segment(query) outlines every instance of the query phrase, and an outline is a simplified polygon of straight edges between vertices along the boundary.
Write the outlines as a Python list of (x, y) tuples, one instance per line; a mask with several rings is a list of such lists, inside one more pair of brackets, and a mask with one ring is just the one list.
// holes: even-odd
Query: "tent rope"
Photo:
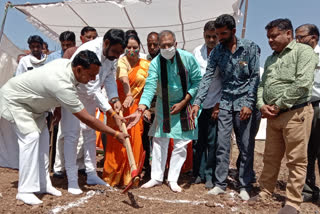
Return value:
[(80, 16), (70, 4), (67, 4), (67, 5), (79, 18), (86, 26), (89, 26), (87, 22)]
[(179, 0), (179, 17), (181, 24), (181, 31), (183, 43), (182, 49), (186, 48), (185, 47), (185, 43), (186, 43), (185, 39), (184, 24), (182, 17), (182, 11), (181, 6), (182, 8), (181, 0)]

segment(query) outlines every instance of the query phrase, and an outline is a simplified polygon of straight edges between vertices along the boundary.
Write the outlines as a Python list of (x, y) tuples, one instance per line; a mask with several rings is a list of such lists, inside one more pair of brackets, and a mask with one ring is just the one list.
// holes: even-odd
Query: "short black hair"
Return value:
[(232, 29), (236, 28), (236, 23), (234, 17), (228, 14), (225, 14), (218, 16), (214, 23), (214, 27), (217, 28), (222, 28), (226, 26), (229, 30), (234, 30)]
[(108, 40), (110, 41), (110, 46), (114, 45), (119, 44), (124, 48), (126, 47), (125, 42), (125, 34), (123, 30), (119, 29), (109, 29), (105, 34), (103, 38), (103, 41)]
[(296, 31), (301, 28), (306, 28), (308, 31), (308, 35), (312, 35), (316, 36), (317, 43), (319, 40), (319, 30), (317, 26), (313, 24), (302, 24), (304, 25), (299, 25), (301, 26), (297, 27), (295, 31)]
[(43, 46), (44, 44), (47, 50), (48, 48), (48, 43), (44, 41), (43, 44)]
[(60, 42), (67, 41), (71, 41), (75, 43), (76, 42), (76, 38), (74, 32), (69, 31), (65, 31), (61, 33), (59, 37)]
[(125, 45), (127, 46), (130, 39), (134, 39), (136, 42), (137, 40), (137, 42), (139, 46), (139, 48), (141, 43), (139, 37), (133, 34), (132, 34), (127, 37), (126, 38)]
[(88, 69), (92, 63), (93, 64), (100, 66), (101, 66), (101, 63), (97, 56), (94, 52), (87, 50), (83, 50), (85, 51), (80, 51), (74, 58), (72, 62), (72, 67), (76, 67), (76, 66), (80, 65), (86, 69)]
[(41, 47), (42, 46), (44, 41), (43, 40), (40, 36), (36, 35), (33, 35), (29, 37), (27, 41), (29, 45), (32, 43), (40, 43)]
[(209, 21), (205, 24), (204, 29), (204, 31), (211, 31), (215, 30), (215, 21)]
[(149, 39), (149, 37), (153, 36), (151, 35), (156, 35), (159, 41), (159, 33), (153, 31), (151, 32), (147, 35), (147, 39)]
[(133, 35), (138, 36), (138, 35), (137, 31), (133, 30), (128, 30), (125, 32), (125, 36), (127, 39), (128, 36)]
[(86, 33), (92, 31), (97, 32), (96, 29), (90, 26), (84, 26), (86, 27), (82, 28), (81, 32), (81, 36), (82, 36)]
[(291, 30), (293, 33), (293, 28), (292, 24), (290, 20), (286, 18), (278, 18), (280, 19), (276, 19), (268, 23), (265, 28), (267, 31), (275, 27), (276, 27), (280, 30)]

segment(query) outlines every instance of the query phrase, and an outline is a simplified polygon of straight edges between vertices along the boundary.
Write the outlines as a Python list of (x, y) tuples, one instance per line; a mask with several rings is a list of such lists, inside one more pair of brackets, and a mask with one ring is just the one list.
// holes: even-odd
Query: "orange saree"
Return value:
[[(107, 143), (106, 150), (104, 167), (103, 172), (103, 178), (106, 182), (112, 186), (119, 185), (119, 186), (128, 185), (131, 179), (130, 168), (125, 147), (116, 140), (111, 135), (107, 135)], [(148, 70), (150, 62), (143, 59), (139, 59), (137, 65), (128, 71), (128, 75), (131, 92), (134, 98), (133, 105), (127, 109), (124, 109), (123, 115), (126, 116), (135, 112), (138, 106), (142, 93), (145, 82), (148, 75)], [(130, 140), (136, 164), (138, 165), (140, 156), (143, 151), (142, 139), (143, 127), (143, 123), (142, 118), (134, 127), (127, 131), (130, 136), (131, 136)], [(122, 84), (117, 79), (118, 92), (121, 103), (125, 100), (125, 96)], [(108, 118), (107, 123), (110, 126), (115, 129), (118, 129), (112, 118)]]

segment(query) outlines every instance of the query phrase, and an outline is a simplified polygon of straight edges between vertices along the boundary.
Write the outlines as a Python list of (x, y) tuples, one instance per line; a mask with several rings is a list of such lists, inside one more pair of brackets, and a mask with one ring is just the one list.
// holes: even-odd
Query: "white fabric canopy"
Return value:
[(176, 33), (178, 43), (178, 47), (191, 51), (197, 46), (203, 43), (203, 28), (205, 23), (210, 20), (214, 20), (218, 16), (222, 14), (228, 14), (232, 15), (238, 20), (240, 0), (138, 0), (73, 0), (64, 2), (40, 4), (17, 5), (13, 6), (27, 16), (27, 20), (37, 27), (49, 37), (57, 41), (60, 33), (67, 30), (75, 32), (77, 39), (77, 44), (80, 45), (80, 32), (83, 27), (88, 25), (96, 28), (100, 36), (103, 36), (108, 29), (113, 28), (119, 28), (124, 30), (135, 29), (138, 33), (143, 46), (143, 51), (147, 52), (146, 41), (147, 34), (153, 31), (159, 32), (162, 30), (171, 30)]

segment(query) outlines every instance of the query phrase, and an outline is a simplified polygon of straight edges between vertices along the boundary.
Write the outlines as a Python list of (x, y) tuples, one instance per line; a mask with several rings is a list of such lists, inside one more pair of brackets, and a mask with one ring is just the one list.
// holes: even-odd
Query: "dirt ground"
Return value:
[[(238, 154), (237, 147), (234, 145), (232, 154), (231, 169), (229, 174), (227, 194), (219, 196), (212, 196), (207, 194), (204, 184), (191, 184), (191, 178), (190, 173), (184, 174), (180, 176), (179, 183), (183, 188), (183, 193), (173, 193), (165, 183), (161, 186), (150, 189), (142, 189), (138, 188), (130, 190), (128, 194), (121, 194), (121, 190), (116, 191), (104, 186), (89, 186), (85, 184), (85, 176), (79, 176), (80, 186), (85, 192), (77, 196), (72, 195), (67, 192), (67, 179), (62, 179), (52, 178), (53, 185), (63, 192), (63, 197), (56, 197), (49, 195), (38, 195), (41, 200), (43, 200), (43, 204), (38, 206), (32, 206), (26, 205), (16, 200), (15, 196), (17, 192), (18, 176), (18, 171), (4, 168), (0, 168), (0, 213), (85, 213), (165, 213), (169, 214), (178, 213), (216, 213), (269, 214), (277, 213), (284, 201), (286, 179), (288, 172), (283, 161), (282, 168), (280, 172), (278, 184), (272, 201), (265, 203), (262, 202), (254, 204), (243, 202), (239, 199), (238, 194), (237, 182), (235, 180), (235, 161)], [(262, 160), (264, 145), (263, 141), (256, 142), (255, 157), (255, 163), (254, 167), (258, 178), (263, 167)], [(320, 214), (319, 202), (315, 203), (302, 203), (301, 210), (301, 214)], [(98, 155), (98, 167), (99, 173), (101, 173), (102, 157)], [(256, 183), (252, 195), (257, 195), (258, 189)], [(141, 184), (147, 181), (142, 180)]]

